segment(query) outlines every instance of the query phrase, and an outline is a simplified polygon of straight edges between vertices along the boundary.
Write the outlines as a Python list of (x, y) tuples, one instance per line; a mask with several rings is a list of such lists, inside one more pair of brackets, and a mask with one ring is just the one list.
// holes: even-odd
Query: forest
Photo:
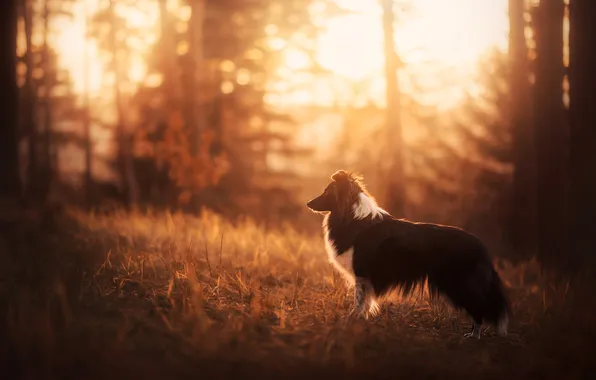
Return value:
[[(595, 0), (116, 0), (4, 0), (0, 2), (0, 89), (2, 93), (0, 138), (0, 371), (10, 379), (125, 378), (302, 378), (307, 376), (354, 378), (587, 378), (594, 369), (596, 250), (596, 48)], [(479, 341), (462, 338), (473, 321), (443, 300), (433, 300), (424, 286), (416, 296), (392, 295), (374, 318), (355, 320), (347, 317), (354, 301), (347, 285), (327, 259), (320, 216), (307, 208), (306, 202), (319, 195), (339, 168), (359, 173), (379, 205), (398, 218), (460, 227), (479, 237), (486, 245), (512, 305), (509, 335), (500, 338), (490, 327)]]

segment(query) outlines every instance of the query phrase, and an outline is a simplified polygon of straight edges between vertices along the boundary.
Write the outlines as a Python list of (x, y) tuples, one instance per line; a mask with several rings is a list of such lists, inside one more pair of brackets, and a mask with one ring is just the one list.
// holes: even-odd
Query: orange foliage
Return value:
[(172, 112), (170, 116), (162, 140), (157, 142), (154, 153), (154, 157), (157, 162), (167, 164), (170, 178), (180, 191), (178, 199), (180, 203), (187, 204), (195, 193), (209, 186), (216, 185), (224, 174), (228, 171), (229, 165), (224, 154), (212, 155), (210, 149), (215, 140), (215, 133), (211, 130), (207, 130), (201, 133), (196, 153), (192, 152), (190, 132), (186, 127), (180, 112)]

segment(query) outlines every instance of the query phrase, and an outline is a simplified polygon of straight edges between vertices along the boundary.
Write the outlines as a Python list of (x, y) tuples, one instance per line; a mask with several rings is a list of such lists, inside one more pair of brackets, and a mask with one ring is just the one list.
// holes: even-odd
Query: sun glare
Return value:
[[(430, 82), (433, 76), (440, 76), (445, 68), (455, 68), (461, 77), (457, 80), (464, 86), (469, 86), (475, 73), (475, 67), (482, 56), (493, 47), (506, 49), (508, 28), (507, 9), (507, 0), (480, 1), (476, 0), (416, 0), (408, 9), (402, 10), (398, 7), (396, 28), (395, 32), (396, 50), (407, 72), (425, 76)], [(325, 30), (318, 42), (317, 60), (322, 66), (336, 74), (354, 82), (381, 77), (384, 65), (381, 8), (378, 1), (346, 0), (336, 0), (337, 4), (353, 12), (324, 22)], [(383, 103), (383, 89), (373, 85), (373, 94), (367, 94), (379, 103)], [(301, 103), (307, 100), (302, 92), (294, 97), (285, 97), (286, 101)], [(288, 52), (287, 59), (287, 67), (294, 67), (297, 60)]]

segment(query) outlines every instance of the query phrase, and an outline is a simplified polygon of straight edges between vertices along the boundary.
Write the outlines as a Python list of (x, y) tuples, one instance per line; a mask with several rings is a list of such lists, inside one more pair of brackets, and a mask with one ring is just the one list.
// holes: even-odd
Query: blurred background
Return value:
[[(11, 379), (12, 366), (26, 378), (87, 378), (180, 378), (231, 378), (248, 373), (259, 379), (312, 377), (318, 365), (327, 380), (332, 372), (344, 378), (378, 378), (399, 369), (406, 377), (465, 378), (586, 378), (594, 369), (596, 257), (596, 0), (0, 0), (0, 315), (0, 355)], [(479, 236), (487, 245), (512, 302), (511, 333), (505, 338), (464, 344), (461, 339), (470, 322), (467, 316), (426, 297), (395, 298), (375, 320), (352, 322), (346, 317), (353, 304), (340, 275), (326, 261), (320, 216), (307, 210), (306, 202), (321, 193), (337, 169), (359, 172), (379, 205), (399, 218), (459, 226)]]
[(6, 19), (17, 24), (18, 136), (18, 166), (22, 193), (31, 199), (62, 201), (91, 208), (177, 209), (192, 213), (207, 208), (232, 219), (248, 216), (269, 227), (288, 222), (299, 229), (318, 231), (321, 217), (310, 214), (303, 203), (321, 192), (333, 172), (341, 168), (362, 173), (369, 189), (382, 206), (402, 218), (459, 225), (481, 236), (500, 254), (523, 259), (535, 255), (541, 245), (543, 257), (559, 253), (566, 239), (547, 220), (562, 220), (572, 213), (567, 201), (570, 141), (566, 115), (569, 103), (567, 69), (569, 58), (568, 5), (562, 1), (399, 0), (19, 0), (16, 13)]

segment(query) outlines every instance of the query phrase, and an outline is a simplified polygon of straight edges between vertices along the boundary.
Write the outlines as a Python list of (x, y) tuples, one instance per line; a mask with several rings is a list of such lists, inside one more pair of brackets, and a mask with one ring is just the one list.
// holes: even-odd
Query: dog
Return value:
[(509, 321), (509, 306), (500, 277), (493, 267), (485, 246), (479, 238), (457, 227), (427, 223), (420, 223), (396, 218), (378, 206), (374, 199), (365, 188), (362, 177), (340, 169), (331, 176), (331, 181), (321, 195), (309, 201), (307, 205), (312, 211), (325, 214), (323, 225), (326, 250), (330, 261), (354, 288), (354, 306), (349, 315), (366, 316), (378, 313), (378, 299), (395, 290), (407, 295), (427, 281), (432, 299), (442, 294), (456, 309), (464, 309), (473, 320), (472, 330), (464, 336), (480, 339), (482, 323), (487, 322), (495, 326), (501, 336), (506, 335)]

